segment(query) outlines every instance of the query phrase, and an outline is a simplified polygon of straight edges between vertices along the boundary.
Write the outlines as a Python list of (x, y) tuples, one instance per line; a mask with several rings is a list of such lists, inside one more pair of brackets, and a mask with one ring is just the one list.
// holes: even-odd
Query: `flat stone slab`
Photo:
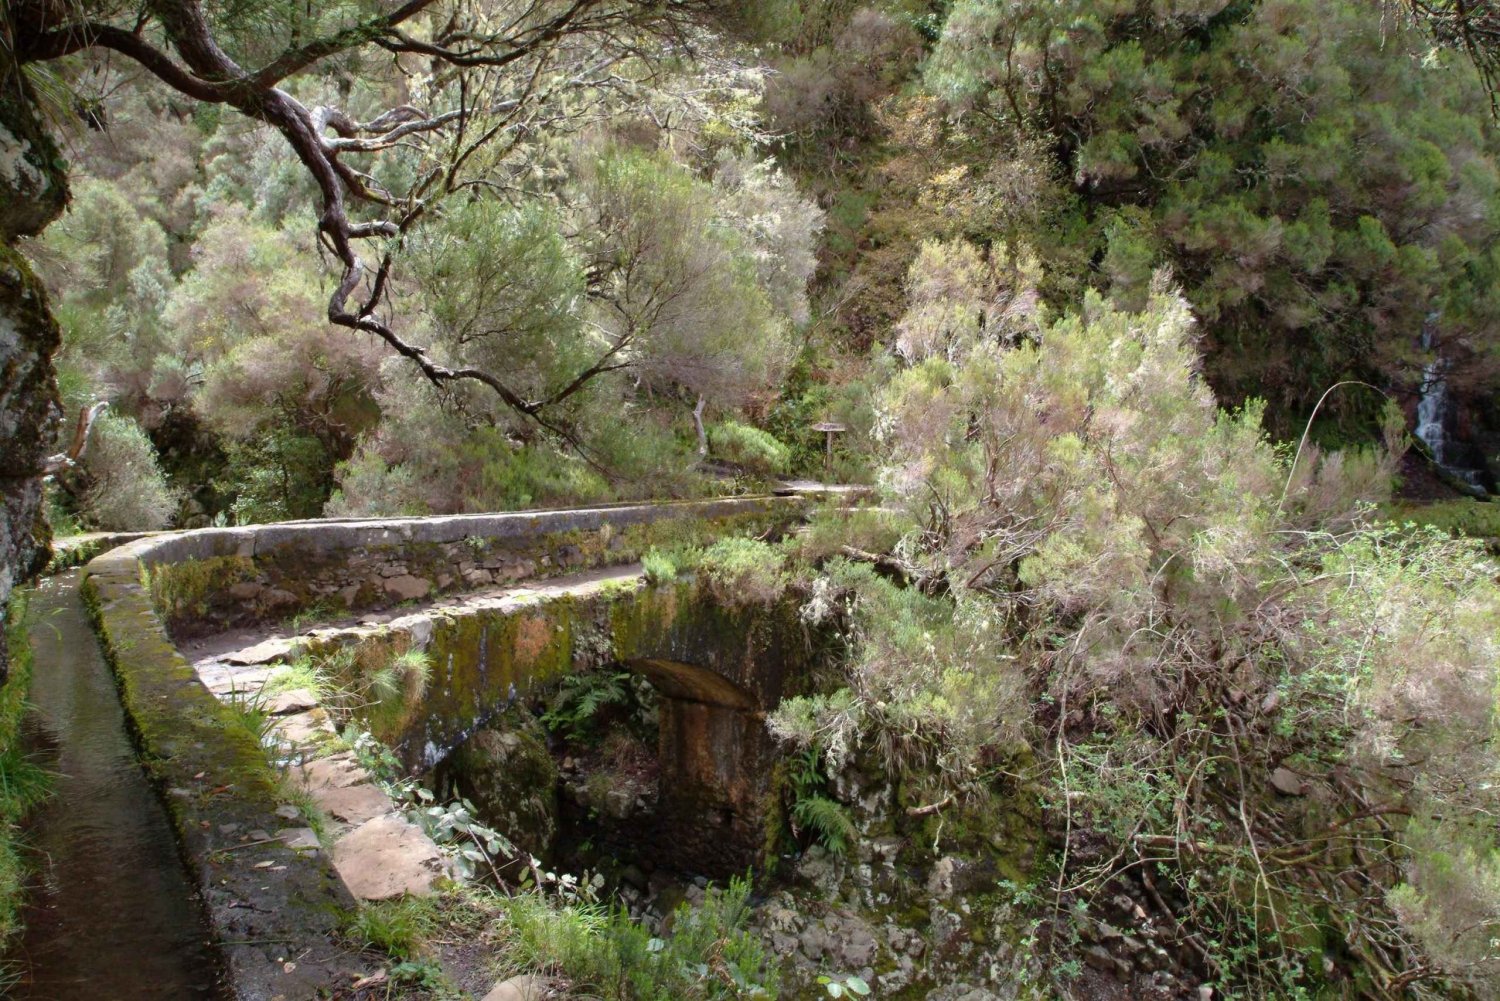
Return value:
[(404, 895), (423, 896), (432, 894), (436, 880), (445, 875), (445, 862), (433, 843), (422, 830), (400, 816), (392, 813), (369, 820), (340, 839), (333, 849), (333, 863), (346, 887), (358, 899), (369, 901), (393, 899)]
[(220, 659), (225, 663), (236, 666), (250, 666), (268, 664), (289, 658), (298, 642), (295, 638), (270, 638), (245, 648), (223, 655)]
[(319, 707), (319, 701), (314, 693), (306, 689), (296, 689), (278, 693), (262, 700), (262, 708), (271, 715), (280, 716), (301, 713)]
[(533, 975), (520, 975), (497, 983), (493, 989), (485, 995), (482, 1001), (544, 1001), (554, 996), (549, 983), (546, 979)]
[(311, 760), (292, 769), (292, 776), (302, 788), (312, 792), (327, 788), (339, 788), (367, 782), (369, 777), (356, 761), (352, 753), (345, 752)]
[(276, 669), (267, 667), (238, 668), (217, 662), (196, 665), (200, 678), (212, 693), (222, 698), (231, 695), (243, 695), (258, 692)]
[(304, 712), (282, 718), (277, 724), (275, 729), (280, 739), (286, 742), (299, 745), (311, 743), (335, 735), (335, 730), (326, 712), (318, 707)]
[(310, 791), (313, 800), (322, 811), (338, 821), (354, 826), (359, 826), (374, 818), (392, 811), (395, 806), (382, 789), (372, 784), (363, 783), (339, 787), (325, 787)]

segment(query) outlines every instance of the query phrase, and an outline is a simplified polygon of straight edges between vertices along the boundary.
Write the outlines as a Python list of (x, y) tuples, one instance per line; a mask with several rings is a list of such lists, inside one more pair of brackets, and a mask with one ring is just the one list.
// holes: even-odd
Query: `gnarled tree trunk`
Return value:
[[(41, 508), (42, 471), (60, 414), (52, 357), (61, 340), (43, 288), (15, 244), (19, 237), (36, 234), (61, 213), (67, 201), (66, 165), (41, 122), (30, 87), (12, 57), (10, 39), (0, 37), (0, 621), (7, 615), (12, 588), (38, 571), (48, 552), (49, 539)], [(8, 650), (0, 640), (0, 682), (8, 675)]]

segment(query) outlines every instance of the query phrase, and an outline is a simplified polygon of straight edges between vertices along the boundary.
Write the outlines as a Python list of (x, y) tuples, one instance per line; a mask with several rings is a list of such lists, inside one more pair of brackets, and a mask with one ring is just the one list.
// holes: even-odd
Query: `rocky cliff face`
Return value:
[[(66, 166), (37, 115), (33, 92), (9, 55), (11, 47), (0, 39), (0, 619), (6, 611), (13, 586), (34, 572), (49, 543), (41, 517), (41, 472), (60, 412), (52, 358), (61, 340), (42, 286), (14, 244), (21, 237), (37, 234), (62, 211), (67, 201)], [(0, 643), (0, 681), (7, 671), (6, 649)]]

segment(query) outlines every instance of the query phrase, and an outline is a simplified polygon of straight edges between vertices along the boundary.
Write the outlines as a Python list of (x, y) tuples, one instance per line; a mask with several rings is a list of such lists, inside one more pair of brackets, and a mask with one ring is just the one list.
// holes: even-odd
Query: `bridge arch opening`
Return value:
[(481, 819), (511, 837), (518, 847), (562, 871), (603, 873), (622, 893), (633, 880), (642, 898), (662, 898), (661, 886), (684, 886), (696, 876), (721, 881), (757, 865), (765, 840), (765, 801), (775, 749), (755, 695), (711, 668), (663, 658), (618, 659), (566, 678), (552, 690), (516, 704), (467, 737), (436, 769), (431, 781), (442, 794), (461, 794), (475, 803)]
[[(657, 731), (654, 748), (637, 747), (633, 760), (630, 756), (630, 734), (618, 731), (595, 734), (593, 748), (559, 747), (564, 782), (584, 795), (562, 796), (560, 847), (586, 845), (597, 860), (623, 862), (632, 867), (719, 878), (741, 873), (754, 863), (765, 838), (761, 819), (773, 748), (756, 700), (747, 690), (706, 667), (656, 657), (619, 661), (604, 670), (625, 671), (649, 683)], [(631, 787), (646, 777), (651, 788)]]

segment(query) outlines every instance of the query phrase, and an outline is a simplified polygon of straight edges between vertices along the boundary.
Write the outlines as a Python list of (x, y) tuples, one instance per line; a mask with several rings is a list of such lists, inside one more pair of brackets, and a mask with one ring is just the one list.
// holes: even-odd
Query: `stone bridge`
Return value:
[[(805, 516), (805, 495), (438, 518), (323, 521), (162, 534), (128, 541), (87, 564), (85, 586), (147, 768), (164, 793), (240, 998), (307, 997), (330, 986), (340, 951), (332, 939), (338, 912), (363, 893), (338, 859), (343, 842), (307, 852), (294, 838), (247, 839), (247, 834), (286, 828), (286, 779), (219, 698), (248, 670), (267, 676), (266, 662), (298, 653), (423, 650), (431, 666), (430, 678), (374, 727), (414, 772), (429, 768), (507, 706), (580, 667), (619, 663), (647, 677), (662, 695), (660, 818), (678, 831), (695, 831), (683, 853), (707, 866), (742, 868), (758, 847), (772, 751), (762, 717), (810, 664), (814, 651), (791, 605), (724, 603), (690, 579), (646, 585), (635, 562), (651, 545), (704, 544), (727, 534), (780, 532)], [(349, 815), (338, 835), (351, 841), (388, 816)], [(281, 723), (305, 736), (323, 725), (314, 706)], [(350, 791), (330, 762), (322, 762), (327, 789)], [(259, 654), (226, 659), (223, 652), (249, 643)], [(344, 622), (309, 629), (310, 620)]]
[[(647, 678), (660, 696), (659, 782), (656, 818), (663, 836), (672, 838), (674, 859), (699, 871), (727, 876), (754, 863), (764, 842), (763, 822), (773, 749), (763, 716), (780, 701), (788, 684), (806, 676), (814, 655), (813, 640), (800, 622), (795, 601), (745, 604), (726, 602), (691, 578), (652, 585), (644, 582), (639, 565), (557, 579), (545, 585), (506, 589), (419, 609), (385, 621), (315, 631), (283, 642), (327, 663), (344, 649), (343, 664), (385, 664), (401, 652), (422, 650), (431, 666), (426, 685), (411, 691), (397, 714), (386, 708), (366, 722), (415, 775), (434, 768), (476, 731), (519, 700), (543, 693), (569, 672), (618, 664)], [(280, 647), (273, 642), (260, 656), (278, 656)]]

